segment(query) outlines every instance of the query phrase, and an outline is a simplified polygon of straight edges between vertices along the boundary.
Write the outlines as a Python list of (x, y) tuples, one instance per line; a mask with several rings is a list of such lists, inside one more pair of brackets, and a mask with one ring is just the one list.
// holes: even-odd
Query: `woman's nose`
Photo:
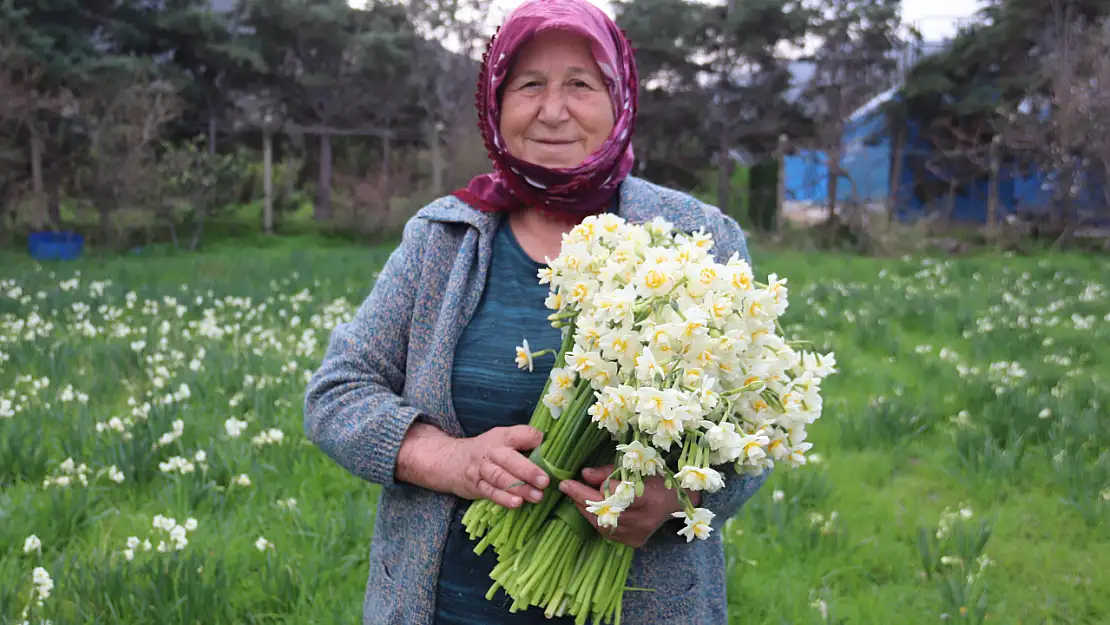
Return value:
[(563, 89), (556, 87), (551, 87), (545, 89), (538, 117), (539, 121), (546, 124), (555, 125), (565, 122), (569, 117), (569, 111), (567, 105), (567, 95)]

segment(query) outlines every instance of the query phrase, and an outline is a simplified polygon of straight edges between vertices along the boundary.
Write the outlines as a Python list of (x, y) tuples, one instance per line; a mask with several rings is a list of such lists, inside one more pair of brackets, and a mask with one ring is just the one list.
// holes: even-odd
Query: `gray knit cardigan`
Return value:
[[(451, 369), (457, 340), (477, 306), (485, 285), (499, 215), (479, 212), (450, 195), (423, 207), (405, 226), (401, 244), (389, 257), (370, 293), (351, 322), (335, 327), (322, 363), (309, 382), (305, 399), (305, 433), (322, 451), (353, 475), (382, 486), (369, 556), (369, 572), (363, 608), (364, 625), (424, 625), (432, 621), (441, 555), (458, 498), (394, 481), (397, 454), (409, 426), (417, 420), (433, 424), (453, 436), (463, 436), (452, 405)], [(654, 591), (626, 591), (621, 621), (637, 625), (723, 625), (727, 623), (726, 568), (720, 529), (760, 487), (766, 478), (737, 477), (730, 472), (725, 489), (706, 496), (702, 503), (716, 514), (712, 538), (687, 544), (671, 527), (661, 528), (636, 555), (629, 585)], [(735, 252), (748, 259), (745, 235), (734, 220), (688, 195), (629, 176), (620, 188), (619, 216), (638, 224), (659, 215), (686, 232), (703, 229), (713, 236), (715, 257), (722, 262)]]

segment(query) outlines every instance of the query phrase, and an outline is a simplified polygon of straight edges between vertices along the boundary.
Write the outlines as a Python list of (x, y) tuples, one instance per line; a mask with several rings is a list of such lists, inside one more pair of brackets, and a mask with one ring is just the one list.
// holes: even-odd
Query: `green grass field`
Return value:
[[(366, 294), (389, 249), (279, 245), (241, 250), (230, 244), (197, 256), (151, 255), (41, 267), (12, 253), (0, 258), (0, 622), (46, 619), (56, 624), (127, 623), (356, 623), (359, 618), (377, 491), (326, 460), (302, 435), (302, 398), (307, 372), (317, 365), (333, 325), (351, 314)], [(811, 429), (814, 462), (798, 471), (781, 470), (722, 532), (727, 540), (732, 623), (855, 623), (881, 625), (985, 620), (1000, 623), (1110, 623), (1110, 291), (1110, 270), (1104, 259), (1075, 256), (888, 261), (755, 250), (757, 274), (776, 272), (792, 286), (788, 330), (836, 351), (841, 371), (825, 384), (826, 413)], [(42, 565), (54, 582), (41, 608), (35, 605), (32, 570)]]

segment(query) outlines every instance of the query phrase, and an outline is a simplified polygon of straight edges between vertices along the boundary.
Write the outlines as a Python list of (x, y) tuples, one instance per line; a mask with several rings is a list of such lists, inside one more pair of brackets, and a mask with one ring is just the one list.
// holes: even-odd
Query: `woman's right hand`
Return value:
[(525, 499), (537, 503), (542, 497), (542, 490), (550, 484), (550, 477), (522, 453), (537, 448), (543, 440), (542, 433), (527, 425), (494, 428), (478, 436), (469, 438), (453, 438), (432, 425), (417, 423), (411, 427), (402, 444), (396, 470), (396, 479), (440, 492), (447, 492), (465, 499), (489, 499), (504, 507), (518, 508)]
[(550, 481), (546, 473), (520, 452), (537, 448), (543, 440), (542, 433), (527, 425), (506, 427), (496, 427), (476, 437), (456, 439), (450, 464), (454, 467), (457, 475), (453, 491), (457, 496), (467, 499), (489, 499), (506, 508), (515, 508), (521, 506), (525, 498), (534, 503), (542, 500), (542, 490), (548, 486)]

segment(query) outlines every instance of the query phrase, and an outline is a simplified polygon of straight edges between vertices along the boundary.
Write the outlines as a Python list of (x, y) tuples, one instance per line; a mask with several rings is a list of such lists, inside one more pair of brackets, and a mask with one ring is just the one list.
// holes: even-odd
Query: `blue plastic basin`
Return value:
[(74, 232), (37, 232), (30, 235), (28, 239), (28, 251), (33, 258), (40, 261), (55, 260), (75, 260), (83, 254), (84, 236)]

